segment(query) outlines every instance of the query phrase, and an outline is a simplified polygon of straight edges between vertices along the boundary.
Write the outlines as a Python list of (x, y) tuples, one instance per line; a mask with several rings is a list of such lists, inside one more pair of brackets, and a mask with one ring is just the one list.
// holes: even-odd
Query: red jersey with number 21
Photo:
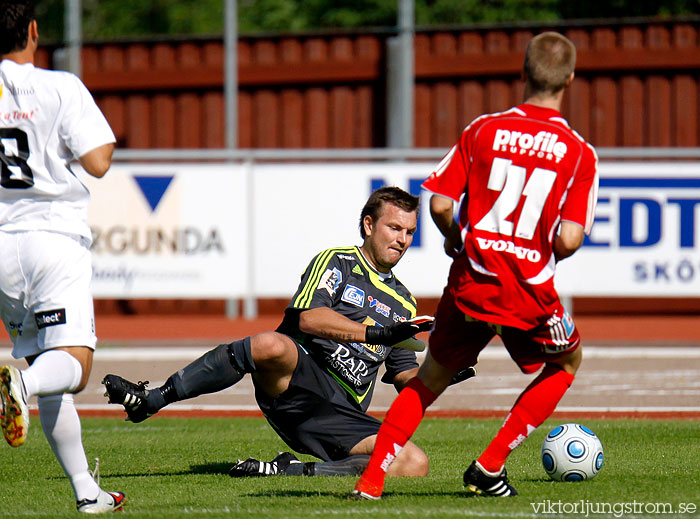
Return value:
[(459, 222), (464, 243), (464, 253), (456, 257), (452, 264), (446, 290), (451, 291), (459, 307), (468, 315), (489, 322), (527, 330), (542, 324), (561, 308), (553, 280), (555, 268), (553, 241), (562, 220), (581, 225), (590, 234), (598, 189), (597, 157), (592, 146), (574, 131), (556, 110), (524, 104), (504, 112), (480, 116), (468, 126), (457, 143), (423, 184), (426, 190), (462, 203), (459, 210)]

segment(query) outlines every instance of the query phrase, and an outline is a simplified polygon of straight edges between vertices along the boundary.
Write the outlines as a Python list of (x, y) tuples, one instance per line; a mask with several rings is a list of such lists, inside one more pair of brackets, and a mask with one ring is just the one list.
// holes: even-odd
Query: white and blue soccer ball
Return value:
[(555, 427), (546, 437), (542, 445), (541, 458), (545, 470), (550, 477), (557, 481), (567, 481), (572, 482), (581, 481), (595, 477), (601, 469), (604, 460), (603, 447), (599, 438), (592, 430), (585, 426), (574, 423), (567, 423)]

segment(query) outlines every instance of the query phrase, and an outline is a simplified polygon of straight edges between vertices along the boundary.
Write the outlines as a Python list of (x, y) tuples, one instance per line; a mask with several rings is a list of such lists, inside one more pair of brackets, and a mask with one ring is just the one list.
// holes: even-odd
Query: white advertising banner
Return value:
[(233, 165), (171, 164), (115, 164), (103, 179), (95, 179), (84, 173), (81, 177), (91, 191), (88, 219), (93, 235), (93, 293), (97, 298), (226, 298), (243, 296), (246, 292), (248, 267), (246, 250), (245, 223), (247, 219), (247, 178), (243, 167)]
[[(300, 276), (313, 256), (325, 248), (360, 244), (359, 213), (371, 191), (383, 185), (397, 185), (414, 194), (421, 194), (420, 185), (436, 164), (431, 162), (239, 164), (115, 164), (104, 179), (85, 178), (93, 196), (88, 217), (93, 232), (94, 296), (105, 298), (289, 298), (298, 286)], [(700, 268), (698, 210), (700, 203), (700, 166), (686, 163), (601, 163), (599, 201), (593, 233), (578, 253), (558, 265), (556, 281), (561, 294), (571, 296), (622, 296), (635, 297), (664, 296), (700, 296)], [(438, 297), (444, 288), (450, 261), (441, 248), (443, 240), (429, 216), (428, 193), (423, 193), (419, 227), (413, 245), (396, 269), (397, 275), (417, 297)]]
[(699, 297), (700, 291), (700, 164), (678, 163), (640, 162), (636, 163), (601, 163), (599, 196), (592, 235), (576, 254), (558, 265), (556, 280), (558, 289), (562, 294), (579, 296), (672, 297)]
[[(348, 163), (342, 164), (316, 164), (256, 165), (254, 170), (253, 247), (254, 290), (257, 297), (290, 297), (297, 288), (302, 273), (314, 255), (327, 248), (361, 244), (359, 225), (361, 210), (373, 190), (384, 185), (396, 185), (416, 195), (421, 193), (420, 185), (434, 168), (435, 163)], [(427, 193), (422, 196), (422, 212), (413, 244), (395, 270), (398, 277), (416, 296), (434, 296), (441, 293), (451, 260), (442, 251), (442, 238), (430, 218)]]

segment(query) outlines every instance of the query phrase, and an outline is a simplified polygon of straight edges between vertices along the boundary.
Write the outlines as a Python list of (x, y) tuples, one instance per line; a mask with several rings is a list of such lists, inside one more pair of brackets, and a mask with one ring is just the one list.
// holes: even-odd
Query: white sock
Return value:
[(27, 392), (27, 398), (34, 396), (58, 395), (74, 391), (78, 386), (82, 377), (82, 367), (79, 361), (66, 351), (53, 349), (41, 353), (29, 367), (21, 372), (25, 388)]
[(100, 491), (99, 487), (92, 477), (88, 470), (88, 465), (81, 438), (81, 423), (74, 402), (72, 394), (43, 396), (38, 398), (40, 420), (46, 437), (56, 457), (70, 481), (77, 501), (96, 498)]

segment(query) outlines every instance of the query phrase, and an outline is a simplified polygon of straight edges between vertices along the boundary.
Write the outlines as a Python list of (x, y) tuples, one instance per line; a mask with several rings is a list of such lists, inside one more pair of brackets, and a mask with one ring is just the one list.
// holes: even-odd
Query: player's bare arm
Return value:
[(113, 143), (109, 143), (98, 147), (86, 153), (79, 158), (80, 163), (87, 173), (97, 178), (102, 178), (110, 168), (112, 155), (115, 147)]
[(412, 348), (399, 344), (422, 331), (427, 331), (431, 325), (431, 321), (419, 323), (408, 321), (398, 322), (390, 326), (368, 326), (349, 319), (343, 315), (327, 307), (320, 307), (303, 311), (299, 317), (299, 328), (302, 332), (319, 337), (333, 340), (339, 342), (365, 342), (369, 344), (382, 344), (388, 346), (394, 346)]
[(361, 323), (356, 322), (327, 307), (321, 307), (303, 311), (299, 317), (299, 329), (303, 332), (312, 335), (340, 342), (364, 342), (367, 326)]
[(455, 221), (453, 216), (454, 210), (454, 203), (451, 199), (438, 195), (433, 195), (430, 200), (430, 208), (431, 216), (436, 225), (445, 238), (444, 248), (448, 256), (453, 256), (462, 249), (462, 240), (459, 225)]
[(584, 237), (584, 230), (582, 226), (573, 222), (563, 221), (561, 224), (559, 234), (555, 237), (554, 246), (554, 251), (556, 260), (559, 261), (573, 255), (582, 245)]

